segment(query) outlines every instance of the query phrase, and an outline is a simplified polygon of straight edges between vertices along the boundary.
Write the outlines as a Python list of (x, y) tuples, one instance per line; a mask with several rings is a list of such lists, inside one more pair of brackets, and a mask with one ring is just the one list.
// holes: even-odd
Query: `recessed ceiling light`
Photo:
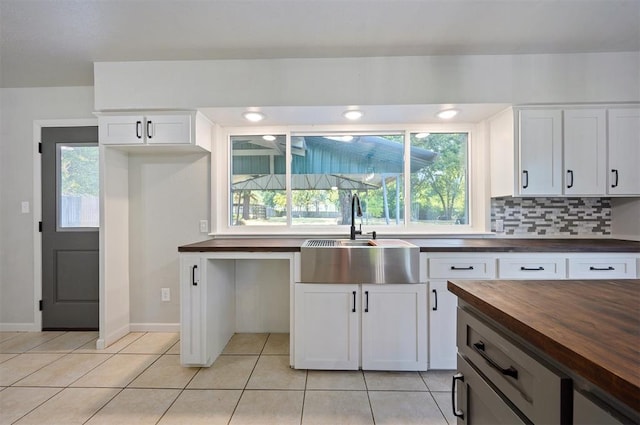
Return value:
[(343, 116), (348, 119), (351, 120), (357, 120), (361, 118), (364, 115), (362, 111), (358, 110), (350, 110), (343, 112)]
[(415, 134), (415, 138), (419, 139), (423, 139), (429, 136), (431, 134), (427, 132), (420, 132)]
[(248, 111), (243, 113), (243, 117), (247, 120), (253, 122), (257, 122), (261, 121), (266, 117), (263, 113), (255, 111)]
[(276, 136), (270, 135), (263, 135), (262, 138), (266, 141), (274, 141), (276, 140)]
[(443, 110), (437, 113), (437, 117), (441, 119), (450, 119), (457, 115), (459, 111), (455, 109), (446, 109), (448, 110)]

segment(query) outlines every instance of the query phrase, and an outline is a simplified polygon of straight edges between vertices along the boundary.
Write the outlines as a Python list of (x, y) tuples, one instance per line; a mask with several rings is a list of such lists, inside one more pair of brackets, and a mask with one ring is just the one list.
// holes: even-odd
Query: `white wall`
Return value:
[(640, 52), (611, 53), (514, 55), (398, 57), (252, 60), (162, 61), (150, 62), (99, 62), (94, 65), (95, 97), (96, 110), (136, 108), (191, 108), (225, 106), (275, 106), (433, 104), (448, 103), (549, 103), (640, 101)]
[[(174, 325), (176, 330), (179, 323), (179, 267), (178, 246), (205, 239), (207, 235), (199, 232), (199, 221), (209, 219), (210, 191), (210, 155), (204, 152), (185, 154), (137, 154), (129, 154), (129, 287), (132, 329), (152, 329), (160, 325)], [(161, 302), (161, 288), (170, 288), (171, 302)]]
[[(25, 328), (36, 323), (35, 312), (34, 273), (34, 236), (36, 229), (33, 207), (34, 203), (34, 162), (36, 153), (33, 132), (34, 120), (96, 118), (92, 115), (93, 107), (93, 87), (58, 87), (56, 88), (35, 88), (1, 89), (0, 101), (2, 110), (0, 149), (0, 253), (0, 328), (10, 329), (4, 324), (16, 324)], [(27, 214), (21, 214), (21, 201), (29, 201), (32, 211)]]

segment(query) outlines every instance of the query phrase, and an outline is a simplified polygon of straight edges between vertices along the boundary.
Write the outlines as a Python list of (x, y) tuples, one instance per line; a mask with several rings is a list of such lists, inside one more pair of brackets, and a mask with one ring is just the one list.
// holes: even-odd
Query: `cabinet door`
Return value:
[(429, 280), (429, 369), (455, 369), (456, 365), (456, 319), (457, 297), (447, 290), (447, 280)]
[(147, 143), (152, 144), (188, 144), (192, 142), (191, 127), (191, 115), (187, 114), (179, 114), (175, 115), (164, 115), (146, 116), (145, 130), (147, 138)]
[(99, 144), (118, 144), (123, 145), (136, 144), (140, 144), (144, 143), (144, 116), (126, 115), (124, 116), (101, 116), (98, 118), (99, 128)]
[(426, 284), (369, 285), (362, 285), (362, 370), (427, 370), (427, 343)]
[(609, 177), (608, 186), (608, 193), (614, 195), (640, 195), (640, 108), (630, 108), (628, 109), (615, 109), (609, 110), (609, 129), (608, 152), (609, 164), (608, 171)]
[(343, 370), (358, 369), (359, 363), (360, 292), (357, 284), (295, 284), (294, 328), (295, 338), (295, 368), (326, 369)]
[(202, 262), (199, 258), (181, 257), (180, 296), (181, 317), (180, 328), (180, 355), (181, 365), (204, 365), (207, 361), (206, 347), (207, 347), (205, 323), (206, 305), (206, 283), (203, 278)]
[(564, 110), (564, 193), (568, 195), (604, 195), (606, 191), (606, 125), (606, 111), (602, 109), (576, 109), (576, 110)]
[(520, 195), (558, 195), (562, 193), (562, 116), (560, 110), (522, 110), (519, 115), (519, 161), (520, 165), (519, 188)]

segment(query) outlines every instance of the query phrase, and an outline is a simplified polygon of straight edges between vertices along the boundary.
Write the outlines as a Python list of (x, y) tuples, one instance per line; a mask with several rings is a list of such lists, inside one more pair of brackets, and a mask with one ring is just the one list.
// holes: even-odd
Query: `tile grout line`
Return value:
[(366, 377), (366, 373), (365, 375), (364, 370), (359, 370), (362, 374), (363, 380), (365, 385), (365, 389), (367, 396), (367, 398), (369, 405), (373, 425), (377, 424), (376, 423), (375, 417), (370, 397), (370, 393), (368, 387)]
[[(235, 414), (244, 394), (250, 380), (255, 370), (269, 338), (272, 333), (268, 333), (264, 343), (257, 358), (249, 375), (241, 391), (240, 397), (239, 397), (228, 421), (227, 420), (227, 425), (230, 424)], [(236, 333), (233, 334), (236, 335)], [(224, 348), (223, 351), (224, 353)]]
[[(34, 407), (23, 415), (11, 423), (14, 424), (21, 420), (32, 412), (39, 408), (39, 407), (43, 405), (53, 398), (65, 389), (64, 387), (47, 387), (50, 388), (59, 388), (59, 391), (58, 391), (53, 394), (48, 398), (41, 403)], [(21, 388), (19, 387), (14, 387), (17, 388)], [(30, 387), (26, 387), (24, 388), (28, 388)]]

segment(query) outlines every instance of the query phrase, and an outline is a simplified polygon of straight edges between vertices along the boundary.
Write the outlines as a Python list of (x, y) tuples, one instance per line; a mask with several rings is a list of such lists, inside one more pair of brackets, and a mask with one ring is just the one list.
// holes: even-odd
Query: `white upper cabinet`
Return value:
[(607, 147), (606, 134), (606, 109), (573, 109), (564, 111), (563, 121), (564, 125), (564, 136), (563, 140), (564, 152), (564, 194), (578, 196), (601, 195), (606, 193), (606, 151)]
[(608, 120), (609, 124), (608, 157), (608, 177), (607, 192), (612, 195), (640, 195), (640, 107), (635, 108), (610, 109)]
[(491, 187), (491, 196), (640, 196), (640, 107), (589, 107), (585, 106), (565, 107), (524, 107), (506, 110), (488, 120), (488, 129), (490, 145)]
[(211, 147), (212, 131), (213, 125), (199, 112), (186, 111), (173, 113), (159, 113), (142, 115), (126, 114), (110, 114), (100, 115), (98, 119), (99, 125), (99, 140), (101, 144), (119, 146), (139, 146), (143, 145), (152, 146), (194, 146), (209, 151)]
[(560, 110), (521, 110), (519, 118), (519, 194), (524, 196), (547, 195), (562, 195), (562, 116)]

